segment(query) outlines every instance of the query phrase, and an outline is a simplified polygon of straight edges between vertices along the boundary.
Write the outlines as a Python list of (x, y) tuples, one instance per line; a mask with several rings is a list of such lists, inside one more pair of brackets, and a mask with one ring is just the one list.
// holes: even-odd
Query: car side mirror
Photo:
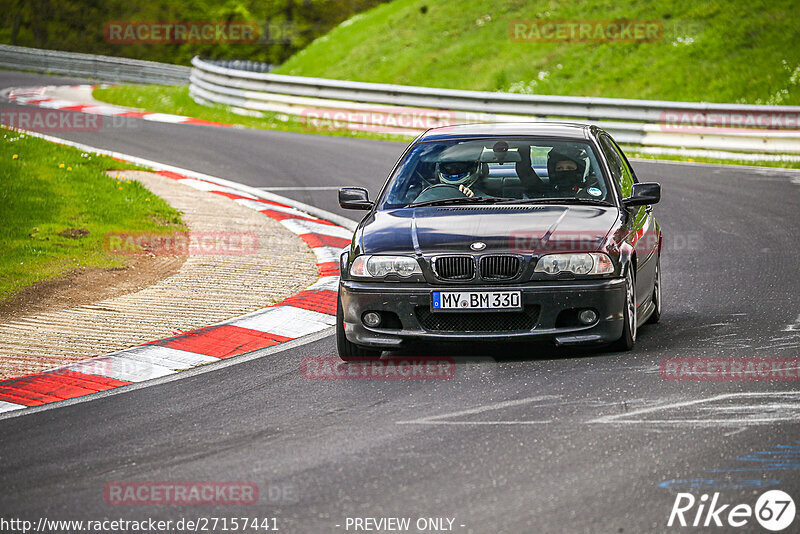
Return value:
[(358, 187), (345, 187), (339, 189), (338, 194), (339, 205), (344, 209), (363, 210), (370, 210), (373, 206), (373, 202), (370, 201), (368, 197), (368, 192), (366, 189)]
[(660, 201), (661, 193), (661, 186), (657, 183), (634, 183), (631, 190), (631, 196), (622, 200), (623, 205), (627, 208), (639, 206), (655, 204)]

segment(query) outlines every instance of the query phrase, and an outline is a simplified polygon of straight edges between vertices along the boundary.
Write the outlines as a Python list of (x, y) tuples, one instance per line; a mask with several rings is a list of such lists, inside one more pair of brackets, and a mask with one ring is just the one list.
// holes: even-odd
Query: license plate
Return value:
[(485, 310), (504, 309), (517, 310), (522, 309), (521, 298), (521, 291), (467, 291), (457, 292), (433, 291), (432, 296), (431, 310)]

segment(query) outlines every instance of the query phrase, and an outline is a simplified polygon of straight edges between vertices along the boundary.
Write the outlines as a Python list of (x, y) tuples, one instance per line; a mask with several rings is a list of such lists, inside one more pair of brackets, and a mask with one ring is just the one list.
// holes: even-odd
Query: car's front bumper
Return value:
[[(384, 349), (399, 348), (407, 341), (455, 341), (468, 339), (517, 340), (534, 339), (551, 340), (560, 345), (594, 343), (610, 343), (620, 338), (623, 330), (623, 311), (625, 303), (625, 282), (621, 277), (616, 279), (541, 281), (505, 286), (439, 286), (367, 282), (344, 280), (340, 283), (340, 295), (344, 316), (344, 329), (348, 340), (359, 345)], [(430, 312), (431, 294), (433, 290), (476, 291), (521, 290), (527, 318), (511, 321), (511, 316), (484, 315), (477, 321), (466, 318), (471, 327), (467, 330), (452, 329), (452, 325), (459, 325), (459, 319), (446, 318), (445, 322), (440, 314), (457, 313), (463, 314), (488, 312)], [(399, 325), (395, 324), (393, 328), (369, 328), (362, 323), (362, 316), (366, 311), (393, 312), (399, 319)], [(585, 326), (570, 318), (571, 310), (588, 309), (596, 311), (598, 318), (595, 323)], [(491, 331), (476, 329), (475, 322), (481, 323), (484, 317), (493, 326)], [(505, 323), (513, 324), (510, 329), (502, 329)], [(507, 314), (507, 311), (495, 311), (490, 314)], [(447, 329), (442, 329), (442, 323), (446, 323)]]

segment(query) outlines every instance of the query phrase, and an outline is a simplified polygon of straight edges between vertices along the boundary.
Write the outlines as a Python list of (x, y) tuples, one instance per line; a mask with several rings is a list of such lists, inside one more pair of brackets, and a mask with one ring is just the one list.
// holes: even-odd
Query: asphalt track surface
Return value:
[[(797, 358), (800, 353), (800, 208), (800, 173), (775, 170), (645, 162), (634, 162), (640, 181), (661, 181), (664, 199), (654, 209), (665, 230), (663, 269), (664, 314), (660, 324), (642, 327), (633, 353), (619, 353), (527, 346), (447, 346), (427, 353), (455, 357), (458, 367), (452, 380), (306, 380), (299, 371), (303, 357), (336, 355), (332, 335), (202, 374), (0, 422), (0, 518), (41, 519), (275, 517), (283, 532), (345, 532), (347, 517), (400, 517), (453, 519), (452, 532), (638, 532), (703, 531), (699, 528), (666, 527), (677, 492), (720, 493), (720, 503), (753, 504), (765, 488), (785, 490), (800, 506), (800, 389), (798, 381), (667, 381), (658, 371), (665, 358), (720, 357)], [(361, 184), (375, 194), (405, 144), (260, 131), (130, 121), (89, 133), (52, 133), (57, 136), (195, 170), (258, 187), (318, 187)], [(260, 487), (259, 503), (248, 506), (113, 506), (103, 500), (104, 485), (114, 481), (252, 481)], [(338, 210), (334, 190), (296, 189), (275, 192), (351, 217), (358, 213)], [(0, 87), (84, 82), (0, 70)], [(752, 517), (740, 532), (765, 532)], [(693, 521), (696, 505), (685, 517)], [(800, 528), (800, 518), (786, 532)]]

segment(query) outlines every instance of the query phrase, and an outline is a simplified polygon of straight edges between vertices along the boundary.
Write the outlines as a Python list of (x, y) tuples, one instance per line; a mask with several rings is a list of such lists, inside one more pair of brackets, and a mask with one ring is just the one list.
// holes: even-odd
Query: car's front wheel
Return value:
[(338, 354), (343, 361), (351, 361), (373, 359), (381, 358), (381, 351), (367, 348), (351, 342), (346, 338), (344, 328), (343, 310), (340, 298), (337, 298), (336, 329), (336, 338)]
[(613, 349), (619, 351), (630, 351), (633, 347), (635, 343), (637, 331), (637, 319), (635, 289), (635, 282), (632, 268), (628, 267), (625, 279), (625, 303), (623, 312), (624, 320), (623, 332), (621, 337), (612, 346)]

